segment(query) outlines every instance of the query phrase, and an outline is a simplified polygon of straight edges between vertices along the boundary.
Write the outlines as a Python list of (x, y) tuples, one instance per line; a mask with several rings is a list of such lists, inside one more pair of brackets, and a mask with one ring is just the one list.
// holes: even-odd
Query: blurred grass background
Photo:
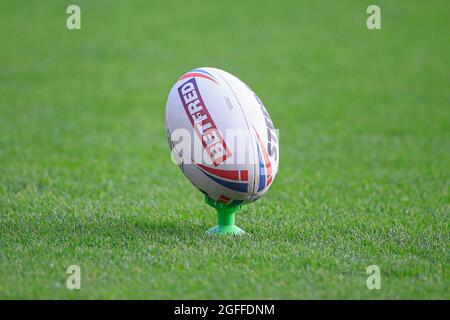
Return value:
[[(368, 1), (126, 1), (75, 1), (81, 8), (81, 30), (66, 30), (66, 8), (73, 1), (5, 1), (0, 2), (0, 298), (136, 298), (140, 299), (271, 298), (371, 298), (450, 298), (449, 293), (449, 106), (450, 6), (448, 1), (377, 1), (382, 13), (382, 30), (370, 31), (366, 27)], [(182, 73), (200, 66), (213, 66), (232, 72), (252, 87), (265, 103), (280, 134), (281, 169), (269, 193), (237, 216), (238, 224), (254, 236), (242, 239), (209, 239), (203, 233), (215, 223), (215, 213), (203, 203), (203, 197), (171, 162), (164, 127), (165, 100), (172, 85)], [(82, 269), (82, 289), (74, 292), (65, 288), (66, 268), (74, 263)], [(366, 289), (366, 267), (373, 264), (381, 266), (382, 290)]]

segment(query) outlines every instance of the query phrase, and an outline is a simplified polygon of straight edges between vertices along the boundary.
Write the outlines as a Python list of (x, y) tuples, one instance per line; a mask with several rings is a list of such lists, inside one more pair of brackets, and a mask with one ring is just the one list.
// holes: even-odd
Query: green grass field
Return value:
[[(345, 299), (450, 298), (449, 209), (450, 147), (450, 21), (449, 1), (376, 1), (382, 12), (382, 30), (370, 31), (366, 27), (368, 1), (161, 1), (23, 1), (0, 2), (0, 298), (86, 299), (133, 298), (141, 299), (278, 298), (291, 299), (332, 298)], [(215, 214), (171, 160), (164, 125), (165, 100), (172, 85), (182, 73), (199, 66), (216, 66), (239, 76), (257, 92), (266, 105), (280, 134), (280, 170), (269, 193), (237, 215), (237, 224), (253, 236), (245, 238), (208, 238), (203, 232), (215, 224)], [(69, 31), (66, 27), (66, 7), (73, 2), (81, 6), (81, 30)], [(82, 269), (81, 291), (66, 289), (67, 267), (74, 264)], [(366, 289), (366, 267), (376, 264), (381, 268), (381, 290)]]

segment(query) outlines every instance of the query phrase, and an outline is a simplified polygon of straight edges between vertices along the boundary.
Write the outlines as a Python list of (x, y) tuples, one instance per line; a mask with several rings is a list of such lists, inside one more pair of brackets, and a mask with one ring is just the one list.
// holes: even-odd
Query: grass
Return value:
[[(287, 1), (278, 3), (257, 1), (122, 2), (118, 3), (78, 0), (82, 13), (82, 30), (69, 32), (65, 27), (67, 1), (28, 2), (6, 1), (0, 2), (0, 240), (0, 298), (93, 299), (125, 298), (150, 299), (265, 298), (423, 299), (428, 298), (449, 299), (449, 182), (450, 144), (449, 5), (447, 1), (378, 1), (382, 12), (382, 31), (369, 31), (365, 26), (367, 1)], [(203, 232), (215, 224), (215, 215), (170, 159), (164, 128), (164, 106), (169, 89), (181, 73), (198, 66), (214, 66), (233, 72), (250, 85), (265, 103), (280, 134), (281, 169), (269, 193), (238, 215), (238, 225), (252, 234), (252, 238), (208, 238)], [(65, 288), (67, 266), (74, 264), (81, 266), (83, 289), (71, 291)], [(382, 290), (366, 289), (366, 267), (375, 264), (381, 267)]]

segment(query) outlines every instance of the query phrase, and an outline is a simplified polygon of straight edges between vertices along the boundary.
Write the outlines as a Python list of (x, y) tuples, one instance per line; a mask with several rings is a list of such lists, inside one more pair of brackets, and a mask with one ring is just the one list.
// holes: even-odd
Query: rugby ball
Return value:
[(256, 200), (268, 191), (277, 173), (279, 160), (279, 151), (278, 138), (273, 123), (267, 110), (257, 95), (242, 81), (228, 72), (216, 68), (205, 67), (192, 70), (182, 75), (171, 89), (166, 103), (166, 127), (173, 158), (193, 185), (213, 199), (226, 204), (245, 204)]

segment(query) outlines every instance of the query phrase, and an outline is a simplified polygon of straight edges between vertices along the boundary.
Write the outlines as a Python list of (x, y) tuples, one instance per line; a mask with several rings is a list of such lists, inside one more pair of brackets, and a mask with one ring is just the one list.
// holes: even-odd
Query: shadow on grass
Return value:
[(117, 245), (126, 246), (135, 243), (145, 242), (154, 243), (172, 243), (176, 241), (186, 242), (205, 237), (205, 231), (210, 227), (200, 221), (176, 219), (172, 216), (163, 218), (152, 216), (147, 217), (141, 216), (99, 215), (88, 217), (84, 217), (47, 215), (28, 217), (20, 221), (9, 221), (7, 228), (10, 238), (25, 244), (40, 243), (47, 243), (52, 246), (63, 243), (87, 246)]

